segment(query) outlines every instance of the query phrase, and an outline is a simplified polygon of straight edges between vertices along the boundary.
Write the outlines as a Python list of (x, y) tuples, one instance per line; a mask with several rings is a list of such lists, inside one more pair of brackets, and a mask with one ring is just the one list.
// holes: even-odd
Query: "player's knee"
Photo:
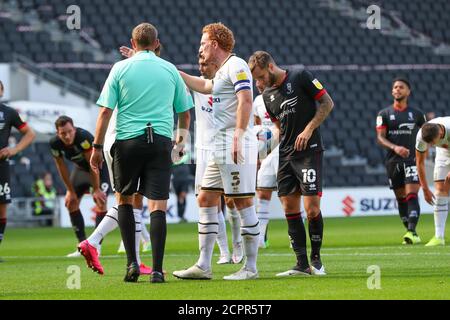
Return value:
[(233, 209), (235, 208), (234, 200), (232, 198), (226, 197), (225, 198), (225, 203), (228, 208)]
[(257, 193), (257, 198), (261, 200), (265, 200), (270, 201), (271, 199), (272, 191), (262, 190), (258, 190)]
[(253, 198), (253, 197), (249, 198), (236, 198), (234, 201), (235, 205), (238, 210), (241, 210), (250, 207), (254, 205)]
[(308, 220), (312, 220), (316, 218), (319, 215), (321, 211), (320, 206), (315, 204), (311, 205), (305, 206), (305, 209), (307, 217)]

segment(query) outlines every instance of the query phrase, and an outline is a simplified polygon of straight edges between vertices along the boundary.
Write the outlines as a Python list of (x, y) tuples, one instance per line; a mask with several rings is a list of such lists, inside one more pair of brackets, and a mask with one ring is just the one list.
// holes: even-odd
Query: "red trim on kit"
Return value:
[(7, 220), (7, 218), (4, 218), (0, 219), (0, 224), (6, 224)]
[(406, 202), (412, 199), (417, 198), (418, 198), (418, 195), (413, 193), (410, 194), (409, 193), (405, 199), (405, 203)]
[(328, 92), (324, 89), (322, 89), (314, 98), (314, 100), (318, 100), (326, 93)]
[(27, 123), (25, 123), (21, 124), (18, 128), (18, 130), (20, 130), (27, 126)]
[(292, 220), (297, 219), (301, 217), (301, 216), (300, 212), (299, 214), (286, 214), (285, 216), (287, 220)]
[(384, 126), (377, 126), (376, 129), (377, 130), (387, 129), (387, 126), (383, 125)]

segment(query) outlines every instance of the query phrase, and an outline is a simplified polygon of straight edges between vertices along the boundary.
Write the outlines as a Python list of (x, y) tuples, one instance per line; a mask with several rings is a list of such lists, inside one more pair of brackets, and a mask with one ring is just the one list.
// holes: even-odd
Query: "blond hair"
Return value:
[(253, 71), (255, 67), (258, 67), (263, 70), (268, 68), (269, 64), (271, 64), (275, 65), (274, 59), (272, 57), (268, 52), (262, 51), (255, 51), (249, 59), (248, 64), (251, 71)]
[(220, 23), (214, 23), (206, 25), (203, 29), (201, 33), (207, 33), (210, 39), (218, 42), (219, 47), (227, 52), (231, 53), (234, 49), (235, 41), (233, 33), (230, 29), (223, 24), (219, 22)]

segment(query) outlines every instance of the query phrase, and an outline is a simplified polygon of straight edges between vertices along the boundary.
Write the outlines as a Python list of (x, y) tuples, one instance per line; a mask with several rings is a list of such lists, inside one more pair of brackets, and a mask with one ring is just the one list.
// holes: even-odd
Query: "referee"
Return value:
[(98, 116), (91, 163), (92, 169), (98, 171), (103, 161), (102, 149), (106, 130), (114, 108), (118, 108), (116, 128), (117, 132), (116, 141), (112, 147), (114, 182), (119, 201), (118, 210), (118, 222), (127, 255), (127, 270), (124, 281), (129, 282), (136, 282), (139, 276), (139, 266), (137, 262), (135, 250), (135, 224), (132, 203), (134, 193), (139, 192), (150, 200), (148, 206), (151, 213), (151, 225), (150, 229), (153, 261), (153, 271), (151, 277), (153, 283), (164, 282), (162, 267), (166, 235), (166, 211), (169, 192), (171, 169), (172, 135), (174, 119), (173, 108), (178, 114), (178, 127), (175, 148), (177, 156), (182, 150), (189, 127), (189, 109), (193, 107), (192, 101), (188, 101), (185, 85), (175, 66), (156, 56), (154, 52), (159, 46), (158, 32), (154, 26), (148, 23), (143, 23), (133, 28), (131, 44), (136, 53), (133, 57), (116, 63), (112, 68), (97, 103), (101, 108)]

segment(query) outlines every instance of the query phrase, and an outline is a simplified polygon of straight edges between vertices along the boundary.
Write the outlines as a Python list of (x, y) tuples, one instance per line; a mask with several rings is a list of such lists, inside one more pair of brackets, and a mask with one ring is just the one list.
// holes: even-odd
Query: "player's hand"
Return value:
[(107, 198), (105, 193), (99, 189), (95, 189), (97, 190), (94, 190), (92, 195), (93, 197), (94, 202), (99, 206), (103, 205), (107, 202), (106, 201)]
[(313, 131), (309, 130), (310, 129), (305, 129), (303, 132), (298, 135), (295, 142), (294, 149), (295, 151), (299, 151), (306, 150), (308, 142), (312, 135)]
[(95, 174), (99, 174), (99, 172), (102, 167), (103, 159), (103, 155), (102, 150), (94, 148), (92, 152), (90, 161), (90, 165), (92, 169)]
[(78, 199), (77, 195), (74, 193), (70, 191), (68, 191), (66, 192), (65, 201), (65, 206), (68, 208), (72, 207), (77, 203)]
[(122, 55), (123, 56), (127, 58), (128, 58), (132, 57), (135, 53), (136, 52), (132, 49), (126, 46), (121, 46), (119, 49), (119, 50)]
[(14, 148), (10, 148), (6, 147), (0, 150), (0, 160), (2, 160), (10, 158), (16, 155), (15, 149)]
[(233, 163), (238, 164), (240, 164), (244, 162), (244, 158), (242, 154), (242, 137), (244, 136), (238, 133), (235, 133), (233, 139), (233, 141), (231, 153)]
[(445, 185), (446, 183), (449, 187), (450, 185), (450, 172), (449, 172), (446, 177), (445, 180)]
[(430, 189), (426, 188), (427, 189), (423, 189), (424, 197), (427, 203), (431, 204), (429, 205), (434, 205), (435, 203), (435, 197), (433, 193)]
[(395, 146), (393, 150), (395, 153), (403, 158), (408, 158), (410, 154), (410, 152), (407, 148), (400, 146)]
[(185, 154), (185, 149), (184, 151), (185, 145), (181, 143), (176, 143), (173, 148), (171, 158), (172, 156), (172, 162), (175, 164), (179, 163)]

